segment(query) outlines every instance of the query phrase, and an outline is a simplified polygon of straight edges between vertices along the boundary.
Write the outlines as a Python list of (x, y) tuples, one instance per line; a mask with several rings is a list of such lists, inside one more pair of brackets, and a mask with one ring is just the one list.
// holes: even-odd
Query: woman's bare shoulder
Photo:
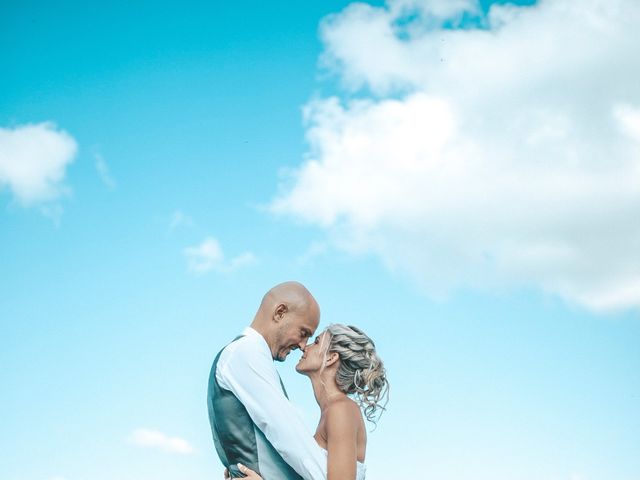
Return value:
[(333, 399), (329, 402), (326, 408), (326, 414), (327, 420), (331, 422), (354, 421), (360, 422), (361, 418), (361, 410), (357, 403), (348, 397), (344, 396)]

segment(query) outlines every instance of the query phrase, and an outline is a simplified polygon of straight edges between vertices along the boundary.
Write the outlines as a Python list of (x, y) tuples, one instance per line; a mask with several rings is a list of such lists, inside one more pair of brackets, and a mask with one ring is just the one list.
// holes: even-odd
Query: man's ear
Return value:
[(325, 366), (330, 366), (336, 363), (339, 359), (339, 354), (336, 352), (330, 352), (326, 354)]
[(285, 314), (288, 310), (288, 308), (286, 304), (282, 303), (280, 303), (275, 308), (273, 317), (275, 322), (278, 323), (283, 319)]

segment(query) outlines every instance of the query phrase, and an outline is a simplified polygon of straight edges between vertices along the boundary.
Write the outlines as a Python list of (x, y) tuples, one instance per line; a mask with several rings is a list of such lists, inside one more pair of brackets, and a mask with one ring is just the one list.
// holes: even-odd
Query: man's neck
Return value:
[(272, 339), (270, 335), (269, 329), (265, 328), (261, 323), (254, 320), (250, 326), (253, 329), (263, 337), (268, 346), (273, 358), (274, 353), (271, 347), (272, 343)]

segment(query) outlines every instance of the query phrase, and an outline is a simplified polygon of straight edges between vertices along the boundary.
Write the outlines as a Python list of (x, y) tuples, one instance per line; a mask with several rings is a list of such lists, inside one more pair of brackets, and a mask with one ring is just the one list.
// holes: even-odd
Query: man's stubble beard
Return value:
[(274, 361), (283, 362), (286, 360), (287, 355), (284, 355), (281, 359), (281, 353), (288, 347), (282, 347), (282, 342), (284, 326), (282, 326), (276, 331), (275, 340), (276, 350), (274, 358), (273, 357)]

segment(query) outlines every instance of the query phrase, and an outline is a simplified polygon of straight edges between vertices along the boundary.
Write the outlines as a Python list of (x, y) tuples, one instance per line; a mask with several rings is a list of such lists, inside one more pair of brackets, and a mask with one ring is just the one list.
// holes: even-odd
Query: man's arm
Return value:
[(297, 412), (284, 394), (271, 357), (256, 350), (250, 342), (237, 345), (223, 364), (219, 366), (216, 375), (221, 387), (228, 389), (242, 402), (253, 421), (283, 458), (294, 470), (306, 480), (326, 480), (327, 459), (325, 455), (306, 428)]

